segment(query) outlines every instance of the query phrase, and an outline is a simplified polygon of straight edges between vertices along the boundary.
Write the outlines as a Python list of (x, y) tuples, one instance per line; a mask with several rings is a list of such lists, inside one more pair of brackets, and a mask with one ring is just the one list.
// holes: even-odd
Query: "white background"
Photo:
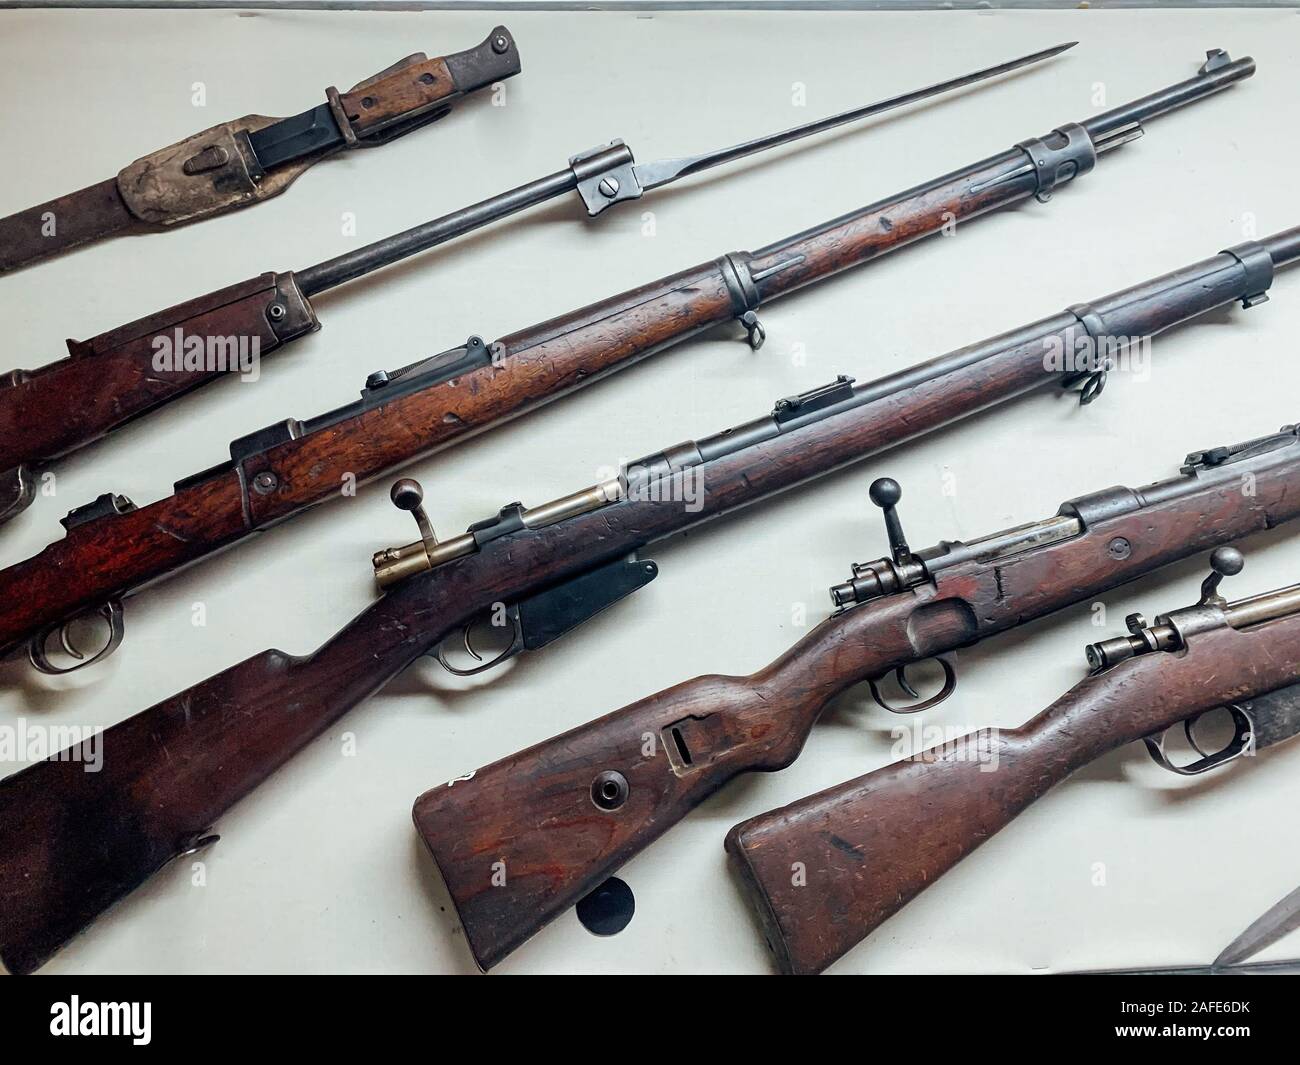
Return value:
[[(1164, 119), (1051, 201), (1000, 213), (764, 308), (768, 346), (752, 354), (731, 327), (673, 350), (555, 406), (417, 467), (438, 532), (451, 535), (516, 498), (533, 505), (593, 482), (599, 468), (763, 414), (775, 399), (849, 373), (863, 381), (1210, 255), (1228, 245), (1295, 224), (1297, 12), (621, 13), (4, 12), (0, 17), (1, 128), (11, 154), (0, 193), (0, 215), (101, 180), (135, 158), (206, 126), (250, 112), (294, 114), (413, 51), (460, 51), (503, 21), (519, 39), (525, 72), (508, 83), (504, 108), (478, 97), (435, 126), (383, 149), (321, 163), (276, 201), (178, 232), (111, 241), (0, 280), (8, 365), (37, 366), (61, 355), (63, 336), (81, 338), (263, 270), (301, 267), (559, 168), (572, 152), (620, 136), (646, 161), (732, 142), (1073, 38), (1082, 45), (1039, 70), (693, 180), (589, 223), (575, 198), (318, 298), (323, 331), (274, 356), (256, 385), (225, 380), (59, 465), (56, 491), (0, 532), (0, 563), (19, 562), (58, 536), (63, 513), (109, 490), (151, 503), (179, 478), (223, 460), (228, 440), (289, 416), (305, 418), (354, 398), (367, 373), (456, 345), (472, 332), (491, 338), (731, 250), (754, 248), (1074, 120), (1190, 76), (1212, 46), (1259, 60), (1255, 79)], [(1260, 436), (1298, 418), (1300, 276), (1281, 273), (1266, 306), (1219, 316), (1156, 341), (1150, 380), (1115, 379), (1093, 407), (1041, 394), (657, 549), (658, 581), (560, 642), (457, 693), (432, 662), (412, 669), (329, 732), (223, 820), (199, 888), (188, 860), (165, 870), (50, 963), (48, 972), (469, 972), (474, 968), (408, 814), (422, 790), (699, 672), (751, 672), (798, 639), (797, 605), (813, 624), (828, 613), (825, 587), (886, 546), (866, 485), (885, 473), (903, 482), (902, 516), (913, 545), (971, 537), (1051, 514), (1072, 495), (1172, 476), (1186, 451)], [(1160, 772), (1136, 745), (1098, 763), (1053, 793), (873, 935), (834, 971), (1015, 971), (1206, 962), (1251, 919), (1300, 882), (1299, 751), (1283, 748), (1193, 783)], [(411, 540), (415, 526), (387, 503), (385, 481), (175, 578), (128, 603), (126, 644), (108, 663), (58, 683), (12, 661), (0, 668), (0, 723), (111, 724), (268, 646), (306, 653), (373, 601), (371, 551)], [(770, 965), (720, 846), (734, 822), (888, 762), (896, 718), (873, 706), (864, 686), (836, 704), (791, 770), (733, 784), (623, 870), (639, 908), (624, 934), (598, 940), (567, 914), (501, 966), (500, 972), (767, 972)], [(960, 692), (926, 722), (965, 727), (1023, 722), (1083, 676), (1085, 643), (1121, 631), (1124, 613), (1190, 604), (1205, 566), (1199, 559), (1109, 595), (1104, 629), (1086, 605), (964, 654)], [(1247, 543), (1248, 569), (1228, 586), (1237, 597), (1295, 581), (1297, 546), (1278, 533)], [(357, 236), (341, 236), (343, 212), (356, 214)], [(191, 105), (193, 83), (206, 84), (207, 107)], [(654, 212), (655, 235), (642, 235), (641, 210)], [(795, 83), (806, 85), (807, 107), (791, 106)]]

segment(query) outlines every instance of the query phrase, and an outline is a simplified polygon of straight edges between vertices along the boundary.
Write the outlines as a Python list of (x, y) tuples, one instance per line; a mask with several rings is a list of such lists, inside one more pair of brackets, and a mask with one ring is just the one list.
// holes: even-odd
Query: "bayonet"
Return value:
[[(1300, 888), (1297, 888), (1271, 907), (1251, 924), (1223, 950), (1213, 963), (1213, 968), (1237, 967), (1267, 947), (1280, 940), (1300, 927)], [(1295, 714), (1295, 708), (1300, 705), (1300, 690), (1292, 689), (1286, 694), (1290, 696), (1293, 714), (1289, 719), (1297, 725), (1296, 731), (1300, 731), (1300, 714)]]
[(616, 205), (641, 198), (644, 193), (708, 169), (1012, 71), (1050, 58), (1074, 46), (1078, 42), (1069, 42), (968, 74), (736, 145), (690, 157), (661, 160), (647, 164), (636, 163), (632, 150), (620, 139), (575, 153), (563, 169), (446, 216), (296, 273), (299, 285), (306, 296), (318, 293), (511, 215), (576, 190), (591, 218)]
[[(0, 523), (23, 511), (33, 497), (34, 467), (68, 454), (224, 373), (207, 364), (190, 370), (154, 365), (157, 337), (174, 335), (202, 339), (206, 351), (212, 340), (240, 339), (259, 358), (320, 328), (311, 297), (576, 189), (592, 216), (642, 193), (633, 174), (633, 154), (620, 140), (573, 156), (566, 168), (402, 232), (297, 271), (269, 272), (154, 314), (84, 341), (68, 341), (69, 357), (32, 371), (17, 369), (0, 376)], [(1063, 46), (810, 124), (765, 140), (782, 143), (917, 99), (1046, 58), (1069, 46)], [(760, 141), (700, 157), (700, 166), (717, 165), (727, 156), (761, 150)], [(27, 232), (26, 214), (0, 224), (0, 246), (16, 241), (14, 225)], [(293, 150), (290, 144), (305, 134), (300, 130), (261, 147), (281, 157)], [(506, 41), (513, 56), (513, 43), (500, 27), (484, 46), (492, 57), (494, 44)], [(1250, 76), (1253, 61), (1239, 61), (1232, 77)], [(1014, 184), (994, 195), (1006, 201), (1020, 198)], [(761, 340), (762, 330), (755, 321), (748, 326), (751, 340)], [(3, 239), (7, 223), (11, 237)]]
[[(0, 615), (0, 653), (26, 642), (39, 669), (57, 669), (42, 648), (63, 646), (67, 623), (87, 614), (108, 624), (101, 657), (122, 639), (122, 600), (142, 587), (338, 495), (340, 477), (368, 482), (716, 326), (738, 320), (756, 349), (766, 335), (756, 311), (780, 297), (942, 231), (950, 219), (963, 222), (1051, 190), (1092, 168), (1094, 123), (1100, 138), (1113, 125), (1109, 111), (1034, 140), (1044, 166), (1023, 172), (1028, 149), (1012, 148), (750, 252), (738, 250), (490, 342), (478, 337), (399, 369), (370, 373), (358, 401), (308, 419), (286, 418), (232, 441), (228, 461), (178, 482), (173, 494), (138, 508), (124, 493), (108, 492), (62, 519), (68, 535), (0, 574), (0, 596), (10, 607)], [(342, 277), (357, 265), (337, 261), (297, 274), (269, 274), (74, 346), (74, 357), (0, 384), (0, 465), (0, 514), (19, 512), (32, 491), (31, 467), (81, 446), (111, 428), (222, 372), (166, 373), (152, 368), (153, 339), (184, 324), (185, 334), (255, 335), (264, 355), (314, 327), (314, 313), (303, 289), (315, 292), (325, 273)], [(1201, 265), (1205, 299), (1260, 302), (1271, 284), (1274, 269), (1300, 256), (1300, 229), (1236, 247)], [(855, 400), (854, 383), (848, 376), (777, 403), (772, 420), (783, 432), (819, 414)], [(1167, 96), (1186, 102), (1252, 72), (1253, 62), (1246, 59), (1148, 97), (1152, 111), (1169, 111)], [(1080, 305), (1067, 316), (1095, 344), (1107, 336), (1106, 309)], [(1086, 399), (1099, 395), (1105, 369), (1082, 374)], [(63, 662), (74, 667), (93, 660), (63, 650)]]
[[(665, 186), (681, 178), (823, 132), (1007, 73), (1053, 57), (1075, 46), (1079, 42), (1068, 42), (963, 75), (785, 130), (763, 136), (728, 147), (691, 156), (659, 160), (648, 164), (630, 163), (630, 169), (608, 174), (603, 178), (608, 184), (602, 188), (599, 179), (596, 183), (597, 196), (582, 195), (591, 215), (595, 215), (614, 203), (637, 198), (644, 192)], [(620, 182), (620, 176), (629, 175), (632, 181)], [(623, 144), (618, 140), (610, 146)]]
[(251, 115), (212, 127), (133, 162), (113, 178), (0, 220), (0, 273), (118, 233), (160, 231), (232, 211), (279, 195), (313, 164), (338, 151), (378, 146), (446, 116), (459, 98), (519, 73), (521, 67), (513, 36), (500, 25), (476, 48), (431, 59), (423, 52), (408, 56), (342, 94), (332, 86), (325, 91), (326, 102), (288, 119)]

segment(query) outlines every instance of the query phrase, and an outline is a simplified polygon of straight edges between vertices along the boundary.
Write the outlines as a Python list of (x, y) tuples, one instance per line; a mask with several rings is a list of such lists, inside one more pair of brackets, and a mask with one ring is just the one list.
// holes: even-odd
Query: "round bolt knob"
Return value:
[(872, 483), (869, 490), (870, 499), (877, 507), (886, 508), (896, 506), (901, 499), (902, 490), (898, 482), (890, 478), (879, 478)]
[(1243, 553), (1235, 547), (1224, 546), (1215, 549), (1210, 558), (1211, 567), (1215, 573), (1225, 576), (1235, 576), (1244, 570), (1245, 561)]
[(423, 489), (419, 482), (412, 478), (403, 478), (394, 483), (390, 491), (390, 497), (394, 505), (403, 511), (414, 511), (421, 506), (424, 496)]

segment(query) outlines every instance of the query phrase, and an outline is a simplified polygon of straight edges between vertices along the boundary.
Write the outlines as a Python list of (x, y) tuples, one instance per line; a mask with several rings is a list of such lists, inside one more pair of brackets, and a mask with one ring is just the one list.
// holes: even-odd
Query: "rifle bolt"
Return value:
[(1113, 559), (1120, 560), (1124, 560), (1130, 557), (1132, 550), (1132, 545), (1125, 537), (1117, 537), (1108, 544), (1108, 552)]
[(268, 494), (274, 491), (278, 485), (278, 478), (273, 472), (267, 471), (263, 471), (255, 476), (253, 481), (254, 489), (260, 494)]
[(598, 188), (601, 194), (607, 198), (613, 199), (617, 194), (620, 188), (618, 180), (609, 176), (600, 181)]
[(593, 782), (591, 790), (592, 799), (596, 806), (603, 810), (610, 811), (616, 810), (624, 804), (629, 794), (629, 784), (623, 775), (615, 771), (605, 771), (597, 775)]

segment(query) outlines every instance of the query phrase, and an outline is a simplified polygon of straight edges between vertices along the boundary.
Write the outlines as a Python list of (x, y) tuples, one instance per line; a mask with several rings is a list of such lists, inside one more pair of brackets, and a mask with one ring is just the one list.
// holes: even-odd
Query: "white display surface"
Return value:
[[(491, 339), (723, 253), (762, 245), (1193, 74), (1209, 47), (1257, 58), (1258, 75), (1224, 94), (1162, 118), (1050, 202), (1006, 210), (764, 307), (768, 344), (752, 353), (732, 326), (687, 343), (533, 415), (413, 467), (438, 532), (450, 536), (516, 498), (533, 505), (592, 483), (624, 460), (764, 414), (776, 399), (848, 374), (865, 381), (1300, 222), (1295, 202), (1300, 15), (1294, 10), (917, 13), (410, 13), (6, 11), (0, 14), (4, 215), (108, 177), (129, 161), (208, 125), (248, 113), (293, 114), (410, 53), (464, 50), (502, 21), (518, 40), (524, 68), (497, 107), (481, 93), (428, 131), (315, 166), (281, 199), (171, 233), (112, 240), (0, 279), (7, 367), (35, 367), (60, 356), (63, 344), (268, 269), (297, 269), (562, 167), (569, 154), (618, 136), (645, 161), (713, 148), (1075, 38), (1082, 44), (1054, 62), (965, 93), (702, 176), (590, 222), (574, 196), (316, 299), (323, 330), (269, 359), (258, 383), (223, 380), (57, 465), (57, 489), (0, 532), (0, 564), (20, 562), (63, 533), (57, 519), (108, 490), (152, 503), (178, 479), (222, 461), (229, 440), (288, 417), (306, 418), (353, 399), (367, 374), (483, 336)], [(467, 684), (453, 683), (431, 660), (410, 670), (324, 735), (220, 822), (216, 847), (166, 868), (49, 963), (46, 972), (472, 972), (473, 964), (409, 812), (423, 790), (700, 672), (747, 673), (769, 662), (829, 612), (826, 587), (887, 546), (866, 486), (883, 474), (903, 483), (902, 518), (913, 547), (975, 536), (1049, 515), (1073, 495), (1173, 476), (1187, 451), (1258, 437), (1300, 417), (1300, 270), (1280, 272), (1267, 305), (1219, 315), (1156, 340), (1149, 380), (1118, 373), (1094, 406), (1040, 393), (658, 548), (659, 579), (560, 642)], [(1196, 780), (1161, 772), (1135, 744), (1080, 772), (889, 921), (832, 972), (1011, 972), (1207, 962), (1255, 916), (1300, 883), (1300, 750), (1283, 747)], [(108, 662), (61, 680), (38, 676), (20, 659), (0, 666), (0, 724), (109, 725), (265, 648), (311, 651), (375, 599), (370, 553), (412, 539), (415, 525), (388, 503), (385, 479), (129, 600), (126, 643)], [(890, 729), (916, 725), (875, 707), (864, 684), (837, 701), (790, 770), (738, 780), (624, 868), (638, 912), (623, 934), (596, 939), (568, 913), (499, 967), (501, 973), (768, 972), (771, 963), (721, 847), (735, 822), (892, 761)], [(1090, 603), (963, 653), (959, 692), (923, 723), (963, 729), (1023, 722), (1084, 676), (1084, 644), (1122, 632), (1125, 613), (1157, 613), (1193, 603), (1207, 564), (1198, 558), (1106, 596), (1104, 626)], [(1224, 587), (1233, 599), (1300, 580), (1300, 544), (1278, 531), (1246, 541), (1247, 570)]]

